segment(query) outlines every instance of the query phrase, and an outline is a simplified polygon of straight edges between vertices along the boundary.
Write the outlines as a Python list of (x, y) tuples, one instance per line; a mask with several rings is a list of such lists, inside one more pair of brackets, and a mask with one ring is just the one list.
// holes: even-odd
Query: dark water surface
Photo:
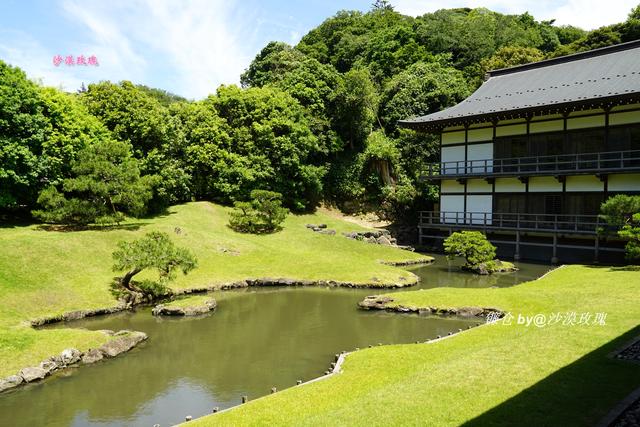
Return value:
[[(127, 329), (144, 331), (150, 338), (127, 354), (104, 362), (63, 371), (45, 380), (0, 396), (0, 426), (151, 426), (157, 423), (165, 427), (183, 421), (186, 415), (197, 417), (210, 413), (213, 407), (225, 408), (239, 404), (244, 394), (251, 399), (267, 394), (274, 385), (279, 390), (293, 386), (298, 379), (305, 381), (323, 374), (337, 352), (380, 343), (407, 343), (432, 338), (467, 326), (470, 321), (464, 320), (357, 310), (357, 304), (364, 296), (383, 291), (369, 290), (368, 289), (291, 288), (251, 289), (213, 293), (219, 304), (216, 312), (206, 317), (173, 319), (153, 317), (148, 309), (87, 319), (70, 323), (64, 326), (114, 330)], [(550, 268), (543, 265), (519, 263), (520, 271), (516, 273), (482, 277), (460, 272), (455, 264), (438, 255), (435, 265), (410, 269), (422, 278), (421, 284), (412, 288), (509, 286), (538, 277)]]

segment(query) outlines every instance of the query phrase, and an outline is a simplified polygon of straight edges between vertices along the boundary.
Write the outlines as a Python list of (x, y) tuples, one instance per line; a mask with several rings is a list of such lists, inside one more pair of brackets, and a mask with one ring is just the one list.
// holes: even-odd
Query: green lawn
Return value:
[(228, 209), (206, 202), (197, 202), (171, 208), (168, 214), (157, 218), (131, 221), (118, 229), (69, 232), (45, 231), (37, 226), (5, 226), (0, 229), (0, 350), (0, 378), (14, 373), (20, 368), (38, 362), (69, 347), (84, 349), (97, 346), (109, 338), (100, 333), (78, 330), (56, 330), (36, 331), (28, 326), (30, 320), (76, 310), (115, 306), (116, 302), (109, 292), (109, 283), (116, 274), (111, 271), (111, 254), (119, 240), (134, 239), (151, 230), (167, 231), (178, 245), (190, 248), (199, 258), (199, 268), (187, 276), (180, 276), (172, 286), (179, 288), (198, 287), (249, 278), (321, 279), (362, 283), (414, 283), (417, 277), (402, 269), (381, 264), (379, 260), (394, 261), (420, 258), (418, 254), (347, 239), (340, 235), (332, 236), (317, 234), (305, 228), (306, 223), (325, 223), (339, 232), (361, 230), (360, 226), (332, 218), (324, 214), (289, 216), (282, 231), (271, 235), (247, 235), (234, 232), (226, 226)]
[(572, 326), (560, 324), (544, 327), (497, 324), (482, 326), (431, 344), (393, 345), (360, 350), (347, 356), (342, 373), (318, 382), (288, 389), (219, 414), (196, 420), (188, 425), (443, 425), (502, 426), (506, 425), (557, 426), (593, 425), (624, 397), (640, 384), (640, 365), (609, 359), (607, 354), (640, 333), (640, 269), (578, 266), (569, 266), (553, 272), (542, 279), (510, 288), (491, 289), (440, 288), (389, 294), (398, 305), (424, 307), (490, 306), (511, 312), (514, 316), (574, 312), (579, 313), (607, 313), (604, 325)]

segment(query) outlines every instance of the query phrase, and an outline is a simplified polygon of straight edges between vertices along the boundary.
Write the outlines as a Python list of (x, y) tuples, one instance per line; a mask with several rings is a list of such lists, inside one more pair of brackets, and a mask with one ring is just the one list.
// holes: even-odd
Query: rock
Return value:
[(21, 369), (19, 373), (22, 378), (25, 382), (31, 382), (42, 379), (47, 375), (47, 372), (43, 369), (39, 367), (29, 367)]
[(84, 353), (81, 359), (82, 364), (89, 364), (94, 363), (103, 359), (104, 357), (102, 352), (98, 349), (91, 349)]
[(365, 242), (373, 244), (377, 244), (377, 241), (375, 237), (371, 236), (372, 237), (367, 237), (365, 240)]
[(20, 375), (13, 375), (0, 380), (0, 392), (16, 387), (21, 384), (22, 384), (24, 380), (23, 379)]
[(68, 312), (63, 314), (63, 319), (64, 321), (77, 320), (85, 317), (87, 313), (84, 311), (80, 310), (78, 311), (74, 311)]
[(61, 360), (64, 365), (70, 365), (76, 363), (81, 360), (80, 359), (82, 354), (79, 350), (73, 348), (69, 348), (64, 350), (63, 351), (60, 355)]
[(379, 296), (373, 295), (375, 296), (368, 296), (362, 301), (358, 304), (360, 308), (367, 309), (385, 309), (387, 303), (395, 301), (390, 297), (385, 297)]
[(466, 317), (477, 317), (482, 316), (484, 311), (482, 308), (478, 307), (461, 307), (457, 309), (457, 313), (455, 313), (459, 316)]
[(60, 365), (54, 361), (49, 359), (44, 361), (40, 363), (39, 367), (45, 371), (47, 376), (48, 375), (49, 375), (54, 371), (60, 368)]
[(312, 224), (306, 224), (305, 227), (309, 229), (313, 229), (316, 228), (316, 225)]
[[(188, 316), (193, 316), (205, 314), (215, 309), (217, 305), (217, 303), (215, 299), (212, 298), (207, 300), (202, 304), (198, 305), (183, 307), (178, 307), (166, 306), (162, 304), (157, 306), (152, 309), (152, 315), (165, 315)], [(270, 280), (267, 285), (271, 284)]]
[[(100, 346), (98, 350), (106, 357), (114, 357), (124, 352), (127, 352), (139, 343), (147, 339), (147, 335), (143, 332), (129, 331), (121, 331), (113, 335), (118, 337)], [(124, 334), (120, 333), (124, 332)]]
[(318, 224), (317, 227), (321, 229), (325, 229), (327, 228), (327, 224), (323, 224), (325, 223), (321, 224)]
[(335, 235), (336, 233), (337, 232), (333, 229), (325, 229), (318, 231), (322, 234), (331, 235)]
[(391, 243), (389, 239), (384, 235), (378, 237), (377, 240), (376, 240), (378, 244), (383, 245), (387, 245), (387, 246), (391, 245)]

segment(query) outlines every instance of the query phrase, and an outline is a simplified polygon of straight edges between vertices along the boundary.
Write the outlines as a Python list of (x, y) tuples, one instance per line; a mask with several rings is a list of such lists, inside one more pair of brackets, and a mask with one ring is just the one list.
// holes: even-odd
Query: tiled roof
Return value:
[(591, 102), (603, 103), (603, 101), (634, 97), (640, 93), (640, 40), (510, 68), (488, 72), (488, 79), (468, 98), (454, 106), (438, 112), (420, 117), (399, 121), (400, 126), (420, 128), (435, 128), (481, 121), (489, 121), (495, 117), (512, 117), (518, 114), (541, 112), (577, 104), (587, 105)]

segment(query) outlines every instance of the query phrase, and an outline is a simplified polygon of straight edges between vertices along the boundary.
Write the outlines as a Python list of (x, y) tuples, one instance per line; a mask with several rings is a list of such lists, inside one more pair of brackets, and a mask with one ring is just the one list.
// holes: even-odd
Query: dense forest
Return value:
[(441, 10), (415, 18), (398, 14), (385, 0), (377, 0), (369, 12), (341, 11), (304, 36), (296, 47), (273, 41), (263, 48), (241, 76), (241, 86), (223, 85), (203, 101), (189, 101), (168, 92), (124, 81), (95, 83), (70, 94), (29, 81), (23, 71), (0, 60), (0, 213), (4, 216), (32, 217), (49, 223), (80, 224), (119, 222), (125, 215), (138, 216), (159, 212), (171, 204), (203, 199), (227, 204), (247, 199), (254, 188), (283, 193), (285, 205), (295, 211), (311, 210), (323, 201), (348, 210), (376, 210), (387, 217), (398, 217), (437, 199), (437, 190), (419, 179), (423, 165), (437, 158), (435, 137), (399, 128), (396, 120), (437, 111), (461, 101), (481, 84), (486, 71), (610, 45), (640, 38), (640, 6), (633, 10), (625, 22), (587, 32), (572, 26), (555, 26), (553, 21), (538, 22), (531, 14), (505, 15), (481, 8)]

